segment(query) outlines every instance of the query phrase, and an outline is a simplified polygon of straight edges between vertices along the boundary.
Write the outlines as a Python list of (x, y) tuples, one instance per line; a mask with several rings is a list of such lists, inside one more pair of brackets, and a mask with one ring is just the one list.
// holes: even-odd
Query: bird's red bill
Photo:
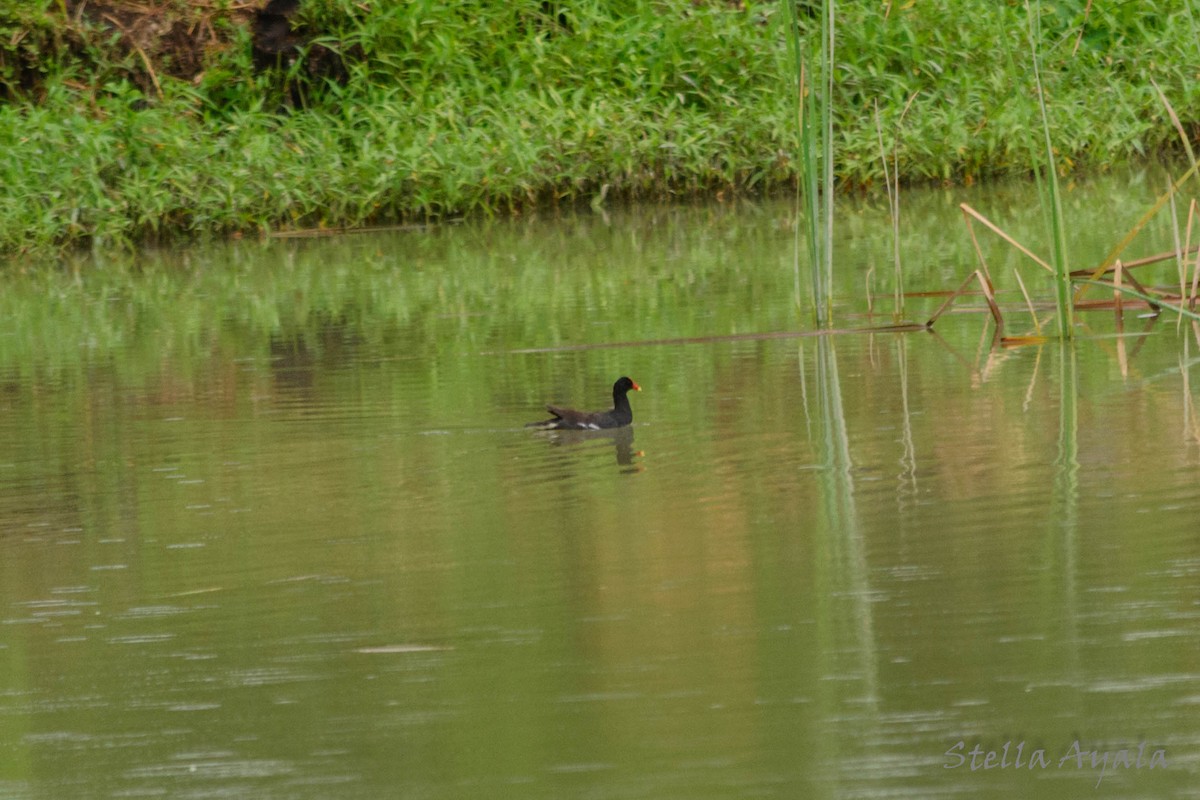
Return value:
[(633, 390), (641, 391), (641, 387), (635, 382), (631, 381), (632, 385)]

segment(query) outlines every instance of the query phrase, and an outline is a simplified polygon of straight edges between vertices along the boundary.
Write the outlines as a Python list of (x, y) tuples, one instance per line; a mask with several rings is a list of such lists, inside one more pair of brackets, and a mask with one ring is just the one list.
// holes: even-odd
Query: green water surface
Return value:
[[(997, 349), (983, 314), (949, 314), (932, 333), (755, 338), (812, 329), (803, 279), (797, 296), (793, 207), (787, 202), (639, 209), (298, 241), (240, 242), (123, 258), (95, 257), (53, 269), (14, 264), (0, 283), (0, 798), (567, 798), (1200, 797), (1200, 426), (1194, 394), (1197, 342), (1191, 327), (1127, 316), (1121, 337), (1111, 311), (1082, 314), (1079, 341)], [(1031, 186), (908, 194), (902, 246), (909, 291), (951, 288), (978, 265), (957, 204), (970, 201), (1035, 249), (1048, 250)], [(839, 210), (837, 322), (849, 328), (893, 321), (890, 223), (879, 201), (848, 198)], [(1074, 267), (1097, 262), (1161, 187), (1157, 177), (1133, 173), (1068, 188)], [(557, 436), (526, 430), (546, 401), (601, 409), (621, 374), (635, 378), (634, 427), (621, 435)], [(984, 233), (980, 238), (1016, 334), (1034, 330), (1011, 277), (1014, 266), (1043, 300), (1051, 287), (1035, 266)], [(1131, 256), (1171, 247), (1169, 223), (1155, 223)], [(903, 317), (924, 320), (941, 298), (909, 298)], [(1171, 283), (1175, 267), (1166, 264), (1146, 280)]]

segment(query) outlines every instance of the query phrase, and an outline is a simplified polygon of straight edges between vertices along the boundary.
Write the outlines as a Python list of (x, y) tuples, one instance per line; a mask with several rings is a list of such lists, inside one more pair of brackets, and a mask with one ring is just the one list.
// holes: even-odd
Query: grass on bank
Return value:
[[(342, 0), (312, 0), (304, 5), (302, 24), (316, 46), (340, 55), (340, 77), (312, 79), (303, 61), (262, 72), (252, 62), (248, 32), (219, 16), (232, 3), (205, 3), (212, 24), (229, 32), (198, 75), (182, 81), (143, 51), (104, 51), (102, 30), (83, 48), (52, 49), (68, 3), (52, 3), (35, 12), (25, 2), (0, 1), (0, 149), (0, 252), (49, 251), (69, 245), (126, 246), (147, 240), (292, 228), (375, 224), (460, 214), (503, 213), (537, 205), (586, 201), (596, 197), (649, 199), (725, 191), (762, 192), (795, 184), (801, 171), (794, 156), (795, 100), (779, 87), (789, 68), (784, 7), (776, 2), (629, 0), (611, 3), (416, 3), (364, 5)], [(873, 108), (879, 102), (881, 125), (896, 132), (894, 167), (905, 181), (968, 181), (1031, 170), (1023, 134), (1037, 117), (1036, 99), (1022, 90), (1028, 68), (988, 55), (1020, 48), (1027, 34), (1022, 7), (977, 0), (912, 4), (838, 3), (838, 63), (829, 101), (837, 145), (835, 171), (841, 187), (868, 185), (882, 178)], [(1041, 25), (1043, 78), (1054, 113), (1049, 133), (1065, 166), (1100, 167), (1150, 153), (1172, 141), (1148, 78), (1172, 95), (1182, 120), (1200, 118), (1200, 81), (1196, 81), (1191, 12), (1165, 0), (1104, 8), (1058, 3)], [(29, 87), (12, 77), (13, 51), (31, 38), (41, 35), (40, 81)], [(800, 13), (804, 37), (816, 36), (816, 20)], [(180, 13), (199, 5), (176, 0), (163, 5)]]

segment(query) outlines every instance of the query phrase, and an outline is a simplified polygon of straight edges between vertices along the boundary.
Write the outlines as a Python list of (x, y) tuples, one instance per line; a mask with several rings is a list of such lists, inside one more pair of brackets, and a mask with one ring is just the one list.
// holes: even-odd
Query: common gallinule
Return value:
[(613, 384), (613, 408), (606, 411), (586, 412), (550, 405), (545, 406), (553, 418), (530, 423), (526, 427), (535, 427), (547, 430), (597, 430), (618, 428), (630, 425), (634, 417), (626, 394), (631, 390), (641, 391), (640, 387), (628, 377), (621, 377)]

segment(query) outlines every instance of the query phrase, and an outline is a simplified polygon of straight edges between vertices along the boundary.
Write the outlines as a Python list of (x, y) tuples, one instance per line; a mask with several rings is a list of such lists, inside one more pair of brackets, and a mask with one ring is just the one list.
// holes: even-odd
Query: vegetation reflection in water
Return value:
[[(605, 218), (468, 226), (401, 235), (198, 250), (136, 266), (112, 263), (6, 278), (0, 347), (0, 698), (0, 795), (228, 794), (306, 797), (513, 795), (643, 797), (1093, 796), (1098, 771), (1057, 764), (1073, 743), (1107, 752), (1144, 740), (1167, 751), (1169, 769), (1107, 771), (1101, 785), (1136, 796), (1187, 796), (1197, 747), (1196, 484), (1200, 444), (1189, 377), (1195, 346), (1187, 329), (1159, 323), (1144, 337), (1114, 339), (1110, 316), (1085, 316), (1077, 343), (992, 351), (982, 315), (952, 316), (935, 334), (712, 341), (689, 345), (544, 351), (544, 347), (796, 329), (787, 204), (743, 208), (655, 210)], [(956, 198), (935, 193), (907, 203), (912, 288), (938, 285), (974, 258), (958, 230)], [(637, 377), (636, 424), (616, 438), (555, 439), (523, 430), (545, 402), (602, 397), (618, 374)], [(852, 313), (869, 266), (890, 259), (886, 212), (867, 206), (841, 217), (840, 317)], [(1046, 748), (1050, 770), (949, 768), (956, 742), (989, 750)], [(981, 190), (971, 203), (995, 211), (1005, 190)]]

